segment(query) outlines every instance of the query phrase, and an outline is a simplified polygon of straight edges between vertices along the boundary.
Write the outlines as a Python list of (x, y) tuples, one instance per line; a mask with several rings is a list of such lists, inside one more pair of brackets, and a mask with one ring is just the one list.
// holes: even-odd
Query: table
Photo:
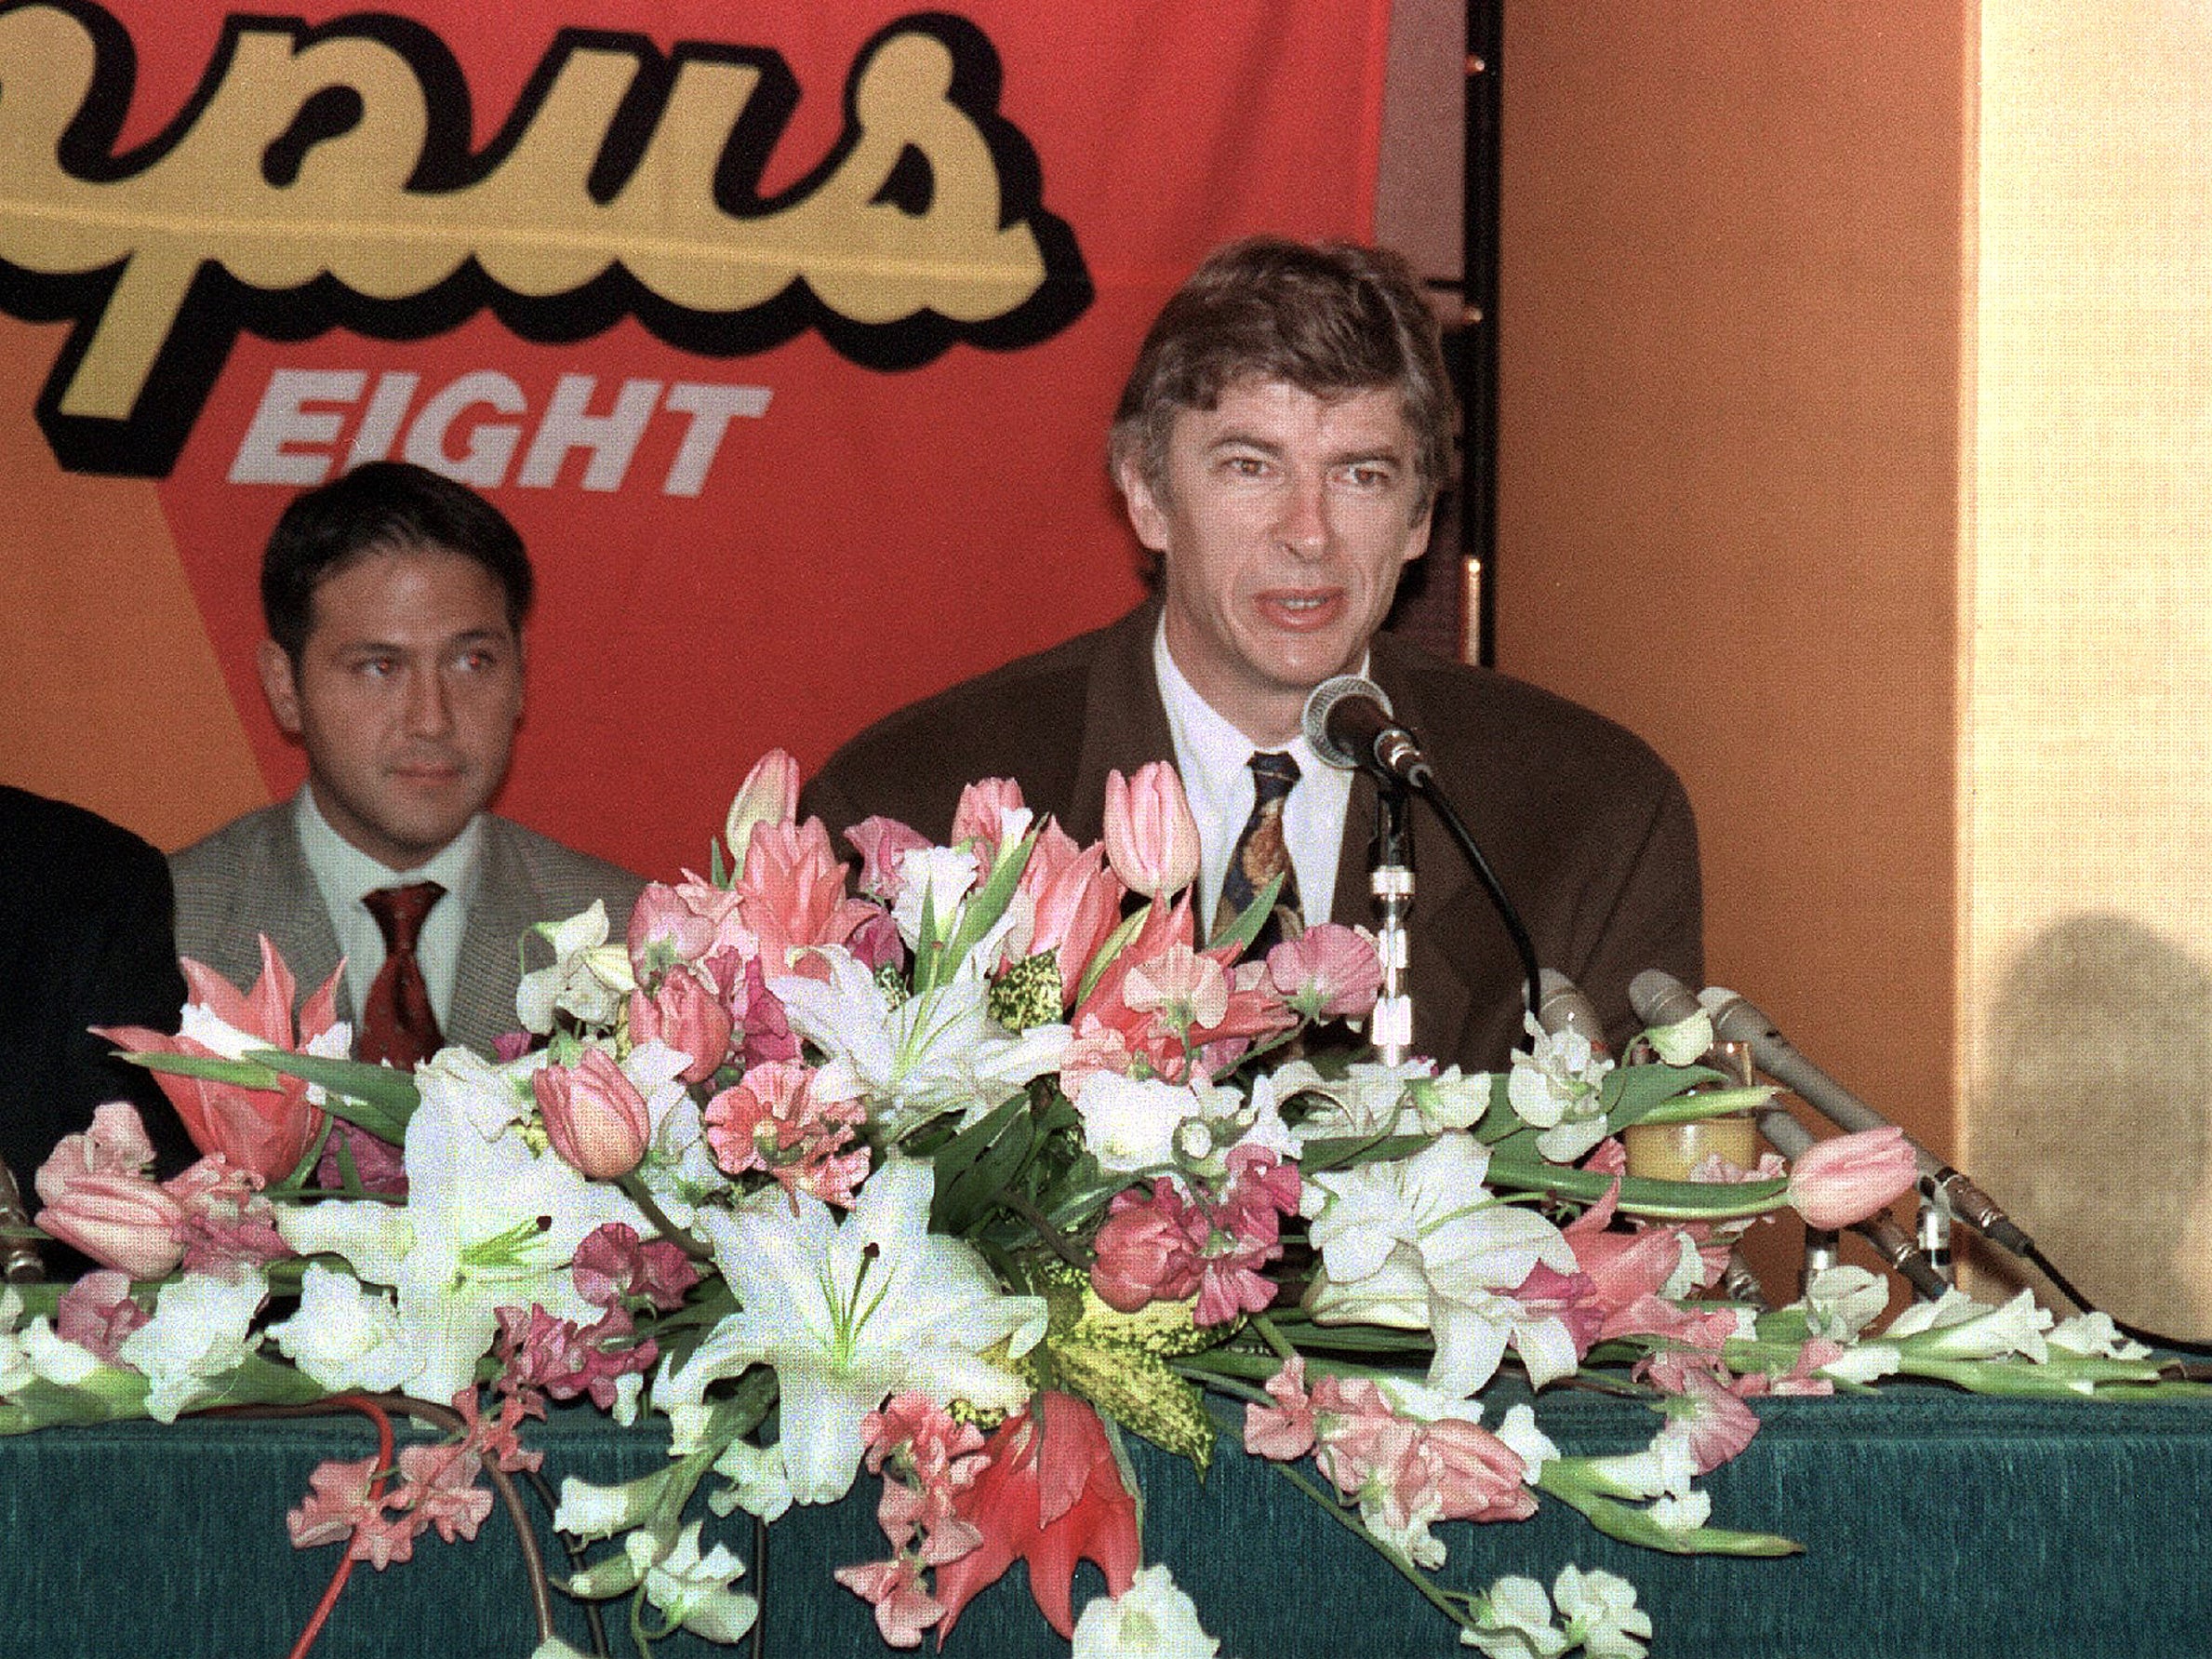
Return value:
[[(1449, 1583), (1478, 1588), (1509, 1571), (1546, 1580), (1568, 1560), (1629, 1575), (1655, 1623), (1654, 1659), (1886, 1659), (2173, 1654), (2212, 1651), (2212, 1528), (2199, 1523), (2200, 1494), (2212, 1492), (2212, 1401), (2002, 1401), (1908, 1385), (1873, 1397), (1757, 1401), (1763, 1430), (1744, 1455), (1707, 1478), (1717, 1525), (1786, 1532), (1807, 1545), (1805, 1555), (1772, 1561), (1668, 1558), (1610, 1543), (1556, 1503), (1527, 1523), (1444, 1526)], [(286, 1653), (337, 1560), (336, 1547), (293, 1551), (283, 1524), (316, 1462), (373, 1450), (366, 1424), (348, 1417), (254, 1423), (208, 1419), (57, 1430), (0, 1441), (0, 1652), (69, 1659), (208, 1659)], [(1145, 1559), (1167, 1561), (1230, 1656), (1462, 1653), (1449, 1626), (1380, 1559), (1265, 1465), (1225, 1444), (1203, 1485), (1188, 1465), (1133, 1442), (1147, 1501)], [(419, 1540), (416, 1560), (381, 1573), (358, 1568), (315, 1652), (322, 1659), (397, 1654), (524, 1659), (534, 1644), (514, 1536), (497, 1509), (474, 1545)], [(866, 1475), (844, 1504), (793, 1513), (768, 1532), (766, 1652), (796, 1657), (883, 1652), (867, 1606), (831, 1579), (833, 1568), (886, 1553), (873, 1519), (876, 1482)], [(588, 1411), (565, 1411), (531, 1431), (549, 1475), (615, 1480), (660, 1466), (659, 1430), (624, 1431)], [(945, 1650), (949, 1659), (1067, 1653), (1033, 1608), (1019, 1567), (969, 1605)], [(1539, 1419), (1568, 1452), (1626, 1452), (1645, 1444), (1658, 1421), (1641, 1402), (1553, 1389)], [(655, 1649), (672, 1659), (727, 1652), (686, 1638)], [(581, 1645), (583, 1622), (564, 1599), (566, 1637)], [(1088, 1566), (1077, 1582), (1077, 1607), (1099, 1585)], [(748, 1529), (725, 1527), (733, 1545), (750, 1556)]]

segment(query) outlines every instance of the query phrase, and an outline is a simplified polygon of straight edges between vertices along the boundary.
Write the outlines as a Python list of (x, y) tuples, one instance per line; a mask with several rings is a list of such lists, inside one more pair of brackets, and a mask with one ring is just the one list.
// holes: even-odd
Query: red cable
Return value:
[[(330, 1398), (325, 1404), (354, 1410), (368, 1417), (377, 1426), (379, 1438), (377, 1474), (369, 1486), (370, 1500), (381, 1498), (389, 1471), (393, 1465), (394, 1438), (390, 1417), (373, 1398), (363, 1395), (348, 1395)], [(305, 1659), (326, 1622), (355, 1565), (350, 1540), (347, 1549), (320, 1600), (286, 1659)]]

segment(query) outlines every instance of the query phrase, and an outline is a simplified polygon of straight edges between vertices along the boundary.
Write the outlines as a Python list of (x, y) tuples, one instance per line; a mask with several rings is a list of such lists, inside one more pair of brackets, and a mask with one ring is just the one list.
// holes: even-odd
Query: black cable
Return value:
[[(2200, 1356), (2212, 1356), (2212, 1343), (2184, 1339), (2137, 1327), (2108, 1314), (2116, 1331), (2129, 1338), (2151, 1347)], [(2046, 1277), (2055, 1287), (2085, 1314), (2105, 1312), (2084, 1294), (2039, 1248), (2031, 1243), (2023, 1257)]]
[(1433, 808), (1480, 879), (1514, 945), (1524, 970), (1527, 1011), (1533, 1015), (1541, 1001), (1540, 974), (1530, 935), (1478, 845), (1426, 765), (1413, 783), (1421, 796)]

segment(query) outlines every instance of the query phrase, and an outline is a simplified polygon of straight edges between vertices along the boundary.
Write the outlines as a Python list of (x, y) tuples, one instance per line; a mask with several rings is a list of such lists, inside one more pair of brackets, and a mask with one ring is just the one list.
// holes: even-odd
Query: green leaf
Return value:
[(1757, 1085), (1674, 1094), (1657, 1099), (1633, 1116), (1624, 1116), (1619, 1108), (1608, 1116), (1608, 1129), (1615, 1133), (1632, 1123), (1660, 1125), (1701, 1121), (1719, 1117), (1750, 1112), (1769, 1104), (1779, 1090), (1769, 1085)]
[(1783, 1536), (1707, 1527), (1680, 1531), (1669, 1530), (1653, 1520), (1647, 1509), (1606, 1497), (1579, 1494), (1566, 1500), (1582, 1511), (1598, 1531), (1619, 1541), (1678, 1556), (1712, 1555), (1754, 1558), (1771, 1558), (1803, 1553), (1804, 1545)]
[(1078, 1006), (1088, 997), (1107, 968), (1119, 955), (1139, 930), (1152, 909), (1148, 904), (1121, 921), (1096, 953), (1081, 977), (1075, 1000)]
[(1014, 895), (1036, 841), (1038, 831), (1031, 831), (1013, 852), (1000, 859), (980, 890), (970, 897), (961, 910), (959, 925), (943, 948), (943, 967), (955, 969), (1001, 918)]
[(1386, 1161), (1413, 1156), (1433, 1143), (1433, 1137), (1424, 1134), (1404, 1134), (1315, 1138), (1303, 1141), (1299, 1161), (1300, 1170), (1306, 1176), (1375, 1161)]
[(273, 1090), (281, 1087), (282, 1077), (269, 1066), (244, 1060), (230, 1060), (219, 1056), (162, 1052), (133, 1052), (118, 1050), (118, 1056), (147, 1070), (227, 1083), (254, 1090)]
[[(1787, 1178), (1721, 1184), (1671, 1182), (1625, 1177), (1620, 1180), (1619, 1210), (1664, 1220), (1730, 1218), (1766, 1212), (1786, 1204)], [(1592, 1201), (1602, 1197), (1615, 1178), (1597, 1171), (1576, 1169), (1516, 1156), (1493, 1154), (1486, 1177), (1490, 1185)]]
[[(1017, 1112), (1026, 1104), (1023, 1096), (1018, 1095), (1002, 1104), (975, 1123), (958, 1131), (928, 1156), (936, 1172), (937, 1191), (940, 1206), (947, 1192), (984, 1154)], [(933, 1226), (942, 1227), (933, 1213)]]
[(1673, 1066), (1662, 1063), (1618, 1066), (1606, 1074), (1600, 1083), (1599, 1097), (1606, 1110), (1608, 1126), (1615, 1133), (1625, 1124), (1640, 1120), (1659, 1103), (1677, 1096), (1700, 1084), (1726, 1082), (1724, 1074), (1704, 1065)]
[(1233, 946), (1240, 956), (1251, 943), (1273, 909), (1285, 878), (1279, 875), (1271, 878), (1227, 929), (1219, 931), (1206, 948), (1210, 951), (1225, 946)]
[(979, 1160), (957, 1181), (942, 1199), (948, 1231), (963, 1235), (987, 1213), (996, 1199), (1009, 1188), (1020, 1168), (1034, 1148), (1035, 1137), (1028, 1117), (1017, 1117)]
[(363, 1062), (269, 1050), (250, 1050), (247, 1059), (319, 1086), (336, 1097), (330, 1110), (381, 1139), (396, 1144), (404, 1140), (406, 1126), (419, 1104), (420, 1095), (412, 1073)]

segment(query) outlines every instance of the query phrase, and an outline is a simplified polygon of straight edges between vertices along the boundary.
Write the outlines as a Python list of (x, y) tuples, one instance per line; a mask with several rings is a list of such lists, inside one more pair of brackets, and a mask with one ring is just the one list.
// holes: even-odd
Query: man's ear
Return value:
[(1153, 553), (1165, 555), (1167, 551), (1168, 523), (1166, 515), (1134, 461), (1125, 461), (1117, 470), (1117, 478), (1132, 526), (1140, 542)]
[(288, 736), (300, 737), (302, 728), (300, 696), (293, 663), (286, 650), (273, 639), (264, 639), (257, 650), (257, 666), (264, 694), (278, 727)]
[(1433, 524), (1434, 504), (1432, 501), (1410, 528), (1405, 550), (1401, 556), (1402, 564), (1409, 564), (1419, 559), (1427, 549)]

